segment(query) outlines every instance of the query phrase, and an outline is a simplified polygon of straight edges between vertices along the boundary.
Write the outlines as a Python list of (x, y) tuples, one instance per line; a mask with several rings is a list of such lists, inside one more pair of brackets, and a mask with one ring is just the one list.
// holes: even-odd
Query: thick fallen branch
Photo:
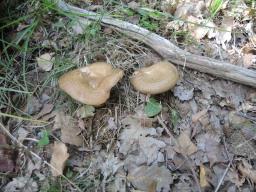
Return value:
[(229, 63), (220, 61), (206, 57), (192, 54), (179, 48), (173, 44), (168, 40), (139, 26), (117, 19), (106, 16), (99, 15), (99, 14), (72, 6), (60, 0), (56, 5), (63, 11), (72, 13), (91, 20), (100, 20), (101, 23), (106, 26), (112, 27), (132, 38), (140, 41), (144, 43), (153, 49), (158, 53), (164, 58), (175, 64), (179, 65), (217, 76), (222, 78), (243, 84), (252, 86), (256, 88), (256, 71), (251, 70), (241, 67), (233, 65)]

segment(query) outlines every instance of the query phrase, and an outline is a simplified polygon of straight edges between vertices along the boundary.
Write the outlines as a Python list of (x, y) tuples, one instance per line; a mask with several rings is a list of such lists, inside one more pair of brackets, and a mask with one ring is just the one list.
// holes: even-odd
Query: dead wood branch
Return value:
[(156, 34), (136, 25), (117, 19), (106, 16), (99, 15), (99, 14), (72, 6), (60, 0), (56, 5), (63, 11), (78, 15), (82, 17), (86, 18), (90, 20), (99, 20), (102, 25), (111, 27), (123, 33), (132, 38), (144, 43), (153, 49), (164, 58), (175, 64), (190, 68), (201, 72), (206, 73), (222, 78), (236, 82), (254, 87), (256, 87), (256, 71), (251, 70), (241, 67), (225, 62), (220, 61), (206, 57), (193, 54), (183, 50), (173, 44), (168, 40)]

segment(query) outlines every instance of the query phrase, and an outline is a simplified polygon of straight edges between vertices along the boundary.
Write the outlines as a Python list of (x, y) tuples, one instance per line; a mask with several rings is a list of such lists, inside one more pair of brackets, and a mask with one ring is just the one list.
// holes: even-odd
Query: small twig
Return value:
[(175, 139), (174, 138), (172, 134), (169, 130), (168, 128), (163, 121), (162, 118), (161, 119), (158, 115), (157, 117), (158, 121), (164, 129), (168, 135), (169, 135), (171, 139)]
[(230, 161), (227, 167), (220, 180), (214, 192), (218, 192), (219, 189), (224, 180), (225, 177), (231, 165), (231, 161)]
[(44, 163), (44, 164), (48, 166), (55, 171), (59, 173), (61, 177), (62, 177), (73, 186), (80, 192), (82, 192), (82, 190), (74, 183), (65, 176), (56, 168), (46, 161), (44, 160), (38, 155), (32, 151), (28, 149), (28, 147), (24, 145), (13, 136), (2, 123), (0, 123), (0, 127), (7, 136), (19, 146), (27, 151), (33, 156)]

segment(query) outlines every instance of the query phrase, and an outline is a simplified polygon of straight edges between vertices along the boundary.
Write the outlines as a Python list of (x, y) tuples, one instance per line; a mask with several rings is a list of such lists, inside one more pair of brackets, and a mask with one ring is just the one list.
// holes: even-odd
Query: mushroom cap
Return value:
[(134, 72), (131, 78), (131, 82), (135, 89), (145, 94), (159, 94), (167, 91), (174, 87), (177, 82), (179, 78), (179, 75), (177, 70), (175, 66), (167, 61), (162, 61), (147, 67), (142, 68), (137, 71)]
[(123, 77), (123, 71), (120, 69), (113, 69), (111, 65), (103, 62), (97, 62), (85, 67), (84, 67), (70, 71), (63, 75), (59, 79), (59, 87), (63, 90), (68, 94), (74, 99), (82, 103), (90, 105), (99, 106), (106, 102), (110, 95), (110, 91), (112, 87), (116, 85), (119, 80)]

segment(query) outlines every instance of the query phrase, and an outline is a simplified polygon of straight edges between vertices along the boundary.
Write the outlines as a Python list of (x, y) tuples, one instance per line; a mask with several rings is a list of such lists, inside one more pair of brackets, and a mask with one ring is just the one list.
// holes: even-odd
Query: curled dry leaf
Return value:
[(200, 186), (203, 188), (205, 188), (209, 186), (209, 183), (207, 179), (207, 174), (206, 167), (204, 165), (200, 165)]
[(69, 153), (67, 153), (67, 148), (65, 144), (64, 143), (56, 142), (55, 141), (53, 148), (53, 152), (50, 164), (56, 169), (52, 169), (52, 175), (54, 176), (58, 176), (63, 174), (63, 170), (65, 165), (65, 163), (69, 156)]
[(181, 154), (187, 156), (185, 155), (190, 155), (196, 152), (197, 151), (197, 147), (196, 146), (190, 139), (190, 138), (187, 133), (183, 132), (179, 135), (179, 136), (177, 140), (177, 144), (175, 148), (176, 152), (181, 153)]
[(53, 57), (54, 53), (47, 53), (43, 54), (39, 57), (36, 58), (39, 68), (40, 68), (44, 71), (50, 71), (52, 69), (55, 58)]
[(202, 15), (202, 11), (205, 6), (205, 5), (204, 1), (196, 1), (192, 2), (184, 1), (180, 1), (180, 3), (178, 5), (174, 15), (176, 16), (174, 17), (185, 19), (189, 16), (192, 15), (196, 17), (200, 17)]
[(83, 138), (79, 134), (81, 131), (78, 125), (75, 124), (74, 119), (70, 116), (66, 115), (62, 112), (60, 112), (56, 114), (55, 119), (54, 130), (57, 129), (61, 129), (61, 140), (65, 143), (66, 143), (78, 146), (82, 146), (83, 142)]
[(253, 181), (255, 184), (256, 182), (256, 170), (251, 167), (253, 166), (249, 164), (246, 160), (242, 160), (242, 161), (240, 164), (239, 162), (238, 169), (244, 178), (245, 177), (246, 177)]
[(130, 181), (135, 188), (140, 190), (147, 191), (152, 190), (153, 186), (155, 186), (156, 190), (154, 191), (171, 191), (170, 186), (173, 182), (172, 174), (171, 173), (167, 168), (163, 166), (159, 167), (156, 165), (152, 165), (154, 166), (141, 166), (134, 169), (129, 173), (127, 177), (128, 181)]
[(208, 34), (208, 37), (211, 38), (215, 37), (214, 27), (216, 27), (214, 23), (208, 19), (206, 20), (192, 16), (189, 16), (187, 19), (189, 23), (188, 26), (189, 31), (191, 31), (194, 38), (198, 40), (202, 39), (203, 38)]

